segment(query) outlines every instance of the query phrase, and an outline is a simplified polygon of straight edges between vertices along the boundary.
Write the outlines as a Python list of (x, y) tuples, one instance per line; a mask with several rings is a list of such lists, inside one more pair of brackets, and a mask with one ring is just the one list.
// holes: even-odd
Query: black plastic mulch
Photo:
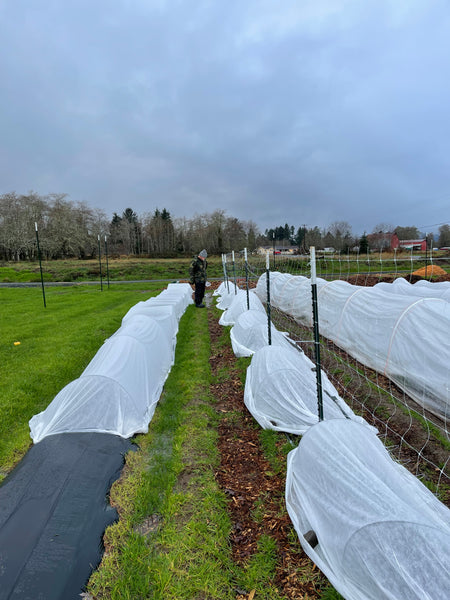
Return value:
[(79, 599), (93, 569), (98, 566), (103, 553), (102, 536), (105, 528), (117, 519), (117, 513), (108, 503), (108, 492), (114, 480), (118, 478), (124, 463), (124, 454), (133, 447), (130, 441), (114, 435), (95, 433), (71, 433), (48, 437), (32, 447), (22, 461), (0, 486), (0, 600), (64, 600)]

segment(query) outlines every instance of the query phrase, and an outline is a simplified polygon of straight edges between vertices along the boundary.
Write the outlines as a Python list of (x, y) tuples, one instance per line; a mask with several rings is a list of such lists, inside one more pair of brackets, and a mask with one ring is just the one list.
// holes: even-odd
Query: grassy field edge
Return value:
[(88, 589), (94, 598), (120, 599), (124, 598), (187, 599), (208, 597), (225, 599), (235, 597), (230, 591), (233, 567), (229, 551), (228, 537), (230, 524), (224, 496), (214, 478), (214, 466), (217, 462), (216, 430), (215, 426), (217, 419), (209, 392), (211, 377), (208, 360), (210, 351), (206, 314), (190, 306), (181, 320), (175, 362), (147, 434), (136, 437), (139, 451), (129, 453), (122, 477), (112, 486), (111, 502), (119, 511), (120, 521), (108, 529), (105, 535), (106, 550), (100, 569), (93, 574)]

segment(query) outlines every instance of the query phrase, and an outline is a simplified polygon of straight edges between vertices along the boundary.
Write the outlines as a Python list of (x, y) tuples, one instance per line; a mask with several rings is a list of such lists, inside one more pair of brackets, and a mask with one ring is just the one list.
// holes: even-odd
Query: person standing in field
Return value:
[(194, 299), (196, 307), (201, 308), (205, 307), (203, 301), (207, 279), (207, 252), (204, 248), (198, 255), (194, 257), (189, 268), (190, 278), (190, 283), (195, 286)]

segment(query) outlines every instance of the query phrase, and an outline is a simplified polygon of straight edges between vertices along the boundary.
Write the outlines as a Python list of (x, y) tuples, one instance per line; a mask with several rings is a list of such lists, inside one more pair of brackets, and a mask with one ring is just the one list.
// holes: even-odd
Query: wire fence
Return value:
[[(353, 283), (357, 280), (359, 285), (372, 284), (377, 281), (390, 281), (400, 276), (405, 278), (409, 281), (415, 281), (420, 278), (431, 280), (436, 277), (445, 277), (450, 272), (450, 252), (434, 252), (430, 250), (420, 253), (411, 250), (399, 252), (395, 251), (391, 252), (344, 254), (316, 251), (316, 266), (317, 276), (329, 280), (344, 279)], [(295, 255), (287, 253), (276, 254), (269, 252), (271, 271), (276, 271), (299, 275), (310, 276), (310, 255)], [(265, 269), (266, 255), (251, 255), (248, 260), (251, 272), (258, 277)], [(242, 274), (244, 267), (244, 252), (235, 252), (235, 258), (236, 270)], [(231, 263), (231, 253), (226, 258)]]
[[(450, 506), (450, 426), (446, 415), (436, 415), (417, 403), (387, 377), (363, 364), (332, 341), (321, 336), (320, 341), (321, 366), (330, 380), (355, 413), (360, 415), (377, 428), (392, 457), (400, 462), (427, 485), (444, 503)], [(450, 281), (450, 256), (419, 255), (411, 252), (400, 256), (394, 255), (328, 255), (318, 252), (316, 263), (317, 276), (328, 281), (339, 279), (361, 286), (369, 286), (403, 277), (412, 283), (423, 278), (433, 280), (437, 277), (445, 281)], [(255, 287), (257, 281), (269, 266), (270, 271), (310, 277), (310, 257), (282, 255), (259, 256), (253, 255), (246, 260), (246, 253), (235, 253), (224, 256), (224, 274), (242, 289)], [(269, 307), (271, 320), (277, 329), (286, 333), (311, 359), (315, 361), (313, 328), (306, 326), (287, 312), (279, 309), (272, 303)], [(448, 353), (449, 345), (437, 351)]]

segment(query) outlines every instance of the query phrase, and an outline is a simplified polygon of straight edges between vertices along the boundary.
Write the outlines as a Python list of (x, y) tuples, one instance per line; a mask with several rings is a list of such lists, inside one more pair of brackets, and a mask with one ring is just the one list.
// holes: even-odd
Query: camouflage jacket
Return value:
[(197, 256), (195, 256), (192, 261), (189, 269), (190, 279), (191, 284), (203, 282), (207, 282), (207, 261), (201, 259)]

